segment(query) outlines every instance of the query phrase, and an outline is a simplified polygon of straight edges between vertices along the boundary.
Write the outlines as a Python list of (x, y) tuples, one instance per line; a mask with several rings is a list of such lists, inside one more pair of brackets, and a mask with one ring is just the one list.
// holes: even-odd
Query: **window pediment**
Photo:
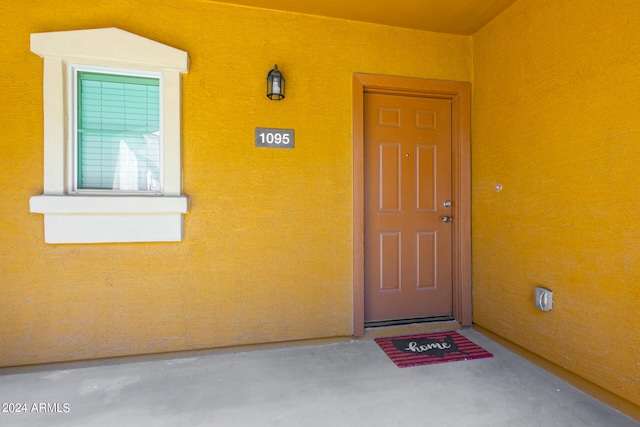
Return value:
[(42, 57), (48, 56), (66, 58), (73, 61), (92, 60), (106, 60), (110, 62), (127, 63), (134, 67), (138, 65), (147, 68), (174, 69), (182, 73), (187, 73), (189, 65), (188, 53), (117, 28), (104, 28), (102, 29), (95, 29), (31, 34), (31, 51)]

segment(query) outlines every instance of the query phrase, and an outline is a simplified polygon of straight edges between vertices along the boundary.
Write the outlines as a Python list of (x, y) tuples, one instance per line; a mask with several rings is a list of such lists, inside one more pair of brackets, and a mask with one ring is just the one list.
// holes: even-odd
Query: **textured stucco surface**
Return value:
[[(47, 0), (0, 5), (0, 35), (4, 47), (0, 56), (0, 112), (6, 123), (1, 137), (0, 180), (5, 190), (0, 196), (0, 263), (2, 290), (0, 301), (0, 364), (4, 366), (345, 335), (353, 334), (352, 226), (352, 73), (357, 72), (462, 81), (471, 81), (471, 38), (423, 32), (191, 0), (108, 0), (98, 3)], [(183, 192), (191, 198), (191, 209), (185, 218), (185, 241), (167, 244), (46, 245), (43, 241), (43, 216), (29, 213), (29, 197), (42, 193), (43, 148), (42, 109), (42, 59), (29, 51), (30, 33), (116, 27), (189, 53), (190, 71), (183, 78)], [(253, 147), (255, 127), (295, 129), (295, 150), (278, 150)], [(286, 77), (286, 99), (277, 103), (266, 98), (266, 75), (276, 62)]]
[[(639, 98), (640, 6), (637, 1), (575, 1), (521, 0), (474, 36), (473, 195), (473, 254), (474, 322), (631, 401), (640, 404), (640, 366), (636, 349), (640, 348), (640, 326), (637, 315), (640, 304), (640, 203), (639, 144), (640, 138)], [(533, 290), (538, 285), (554, 290), (554, 309), (547, 314), (533, 308)], [(495, 192), (495, 184), (502, 184), (502, 192)]]

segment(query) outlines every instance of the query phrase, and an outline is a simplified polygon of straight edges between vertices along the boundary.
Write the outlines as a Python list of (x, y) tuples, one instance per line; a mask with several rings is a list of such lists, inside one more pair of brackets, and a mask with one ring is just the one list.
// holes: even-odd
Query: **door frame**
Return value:
[(452, 102), (452, 197), (456, 202), (453, 207), (452, 246), (453, 316), (462, 326), (470, 326), (472, 321), (471, 254), (471, 148), (470, 144), (471, 126), (471, 87), (470, 83), (375, 75), (355, 73), (353, 79), (353, 206), (354, 213), (353, 236), (353, 279), (354, 283), (353, 296), (353, 336), (364, 336), (364, 94), (368, 92), (395, 95), (406, 95), (430, 98), (447, 99)]

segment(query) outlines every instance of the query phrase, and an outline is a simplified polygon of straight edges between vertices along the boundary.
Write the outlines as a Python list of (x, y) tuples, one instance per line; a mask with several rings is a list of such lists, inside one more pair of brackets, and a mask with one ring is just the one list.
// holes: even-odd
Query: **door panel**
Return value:
[(451, 224), (441, 221), (439, 217), (452, 215), (452, 207), (445, 207), (445, 201), (452, 200), (451, 183), (451, 100), (366, 93), (364, 99), (364, 162), (365, 234), (365, 321), (374, 321), (452, 315)]
[(400, 212), (401, 208), (401, 147), (399, 143), (381, 143), (379, 146), (380, 182), (379, 209), (382, 212)]
[(435, 146), (416, 146), (416, 169), (415, 173), (416, 177), (415, 184), (416, 182), (415, 192), (416, 210), (422, 212), (434, 212), (436, 209), (436, 202), (435, 198), (436, 194), (435, 181), (436, 164), (435, 166), (436, 153)]
[(382, 291), (399, 291), (401, 287), (401, 236), (399, 232), (381, 232), (379, 236), (380, 260), (381, 258), (379, 273), (379, 289)]
[(429, 289), (434, 290), (437, 282), (436, 279), (436, 253), (437, 249), (436, 238), (436, 233), (432, 231), (428, 231), (426, 232), (416, 232), (416, 252), (417, 250), (416, 257), (417, 262), (416, 271), (416, 289)]

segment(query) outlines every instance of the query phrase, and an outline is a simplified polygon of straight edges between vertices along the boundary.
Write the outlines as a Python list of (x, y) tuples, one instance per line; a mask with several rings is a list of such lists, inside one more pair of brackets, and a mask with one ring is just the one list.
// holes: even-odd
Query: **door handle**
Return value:
[(440, 220), (446, 223), (453, 221), (453, 217), (451, 216), (443, 216), (439, 218), (441, 219)]

